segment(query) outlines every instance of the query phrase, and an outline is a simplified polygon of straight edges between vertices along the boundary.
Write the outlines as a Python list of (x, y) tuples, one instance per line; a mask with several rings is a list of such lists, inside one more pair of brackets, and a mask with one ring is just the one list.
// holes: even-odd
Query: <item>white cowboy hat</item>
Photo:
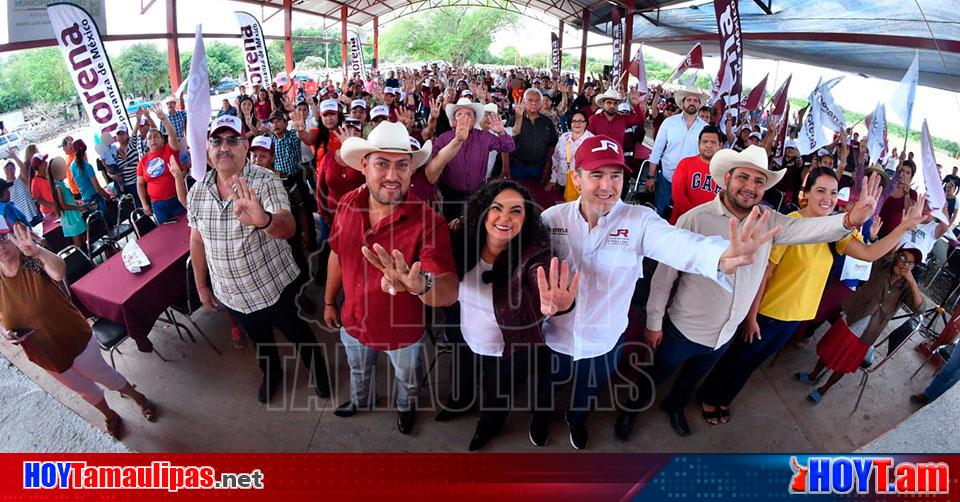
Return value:
[(707, 99), (706, 95), (698, 89), (694, 87), (687, 87), (674, 91), (674, 99), (678, 106), (683, 106), (683, 101), (686, 97), (691, 96), (696, 96), (699, 100), (701, 104), (706, 103)]
[(456, 128), (455, 111), (461, 108), (466, 108), (471, 109), (474, 113), (475, 120), (474, 129), (481, 129), (480, 120), (483, 116), (484, 112), (484, 106), (479, 103), (473, 103), (470, 99), (461, 97), (455, 104), (448, 104), (445, 108), (445, 112), (452, 127)]
[(594, 99), (596, 106), (601, 107), (604, 100), (612, 99), (619, 103), (619, 102), (623, 100), (623, 96), (615, 89), (608, 89), (601, 94), (595, 96)]
[(716, 152), (710, 163), (710, 173), (715, 183), (725, 188), (723, 181), (726, 173), (737, 167), (748, 167), (762, 172), (767, 178), (766, 186), (770, 187), (778, 183), (787, 170), (773, 171), (769, 169), (767, 151), (761, 146), (750, 146), (740, 152), (730, 149), (722, 149)]
[(369, 154), (375, 152), (398, 153), (409, 153), (412, 158), (413, 169), (419, 168), (431, 158), (432, 146), (430, 141), (426, 142), (418, 151), (411, 146), (409, 133), (403, 124), (385, 121), (376, 126), (369, 134), (368, 138), (352, 137), (346, 139), (342, 145), (340, 153), (344, 163), (357, 170), (361, 170), (361, 160)]

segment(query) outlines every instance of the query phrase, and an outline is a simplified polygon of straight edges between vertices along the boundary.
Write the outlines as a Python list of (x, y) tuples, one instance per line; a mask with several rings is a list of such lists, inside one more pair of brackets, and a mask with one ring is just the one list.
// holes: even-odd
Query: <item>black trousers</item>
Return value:
[(455, 412), (468, 410), (474, 406), (477, 398), (477, 382), (478, 356), (467, 346), (460, 328), (460, 307), (457, 303), (449, 307), (444, 307), (445, 321), (444, 334), (447, 342), (452, 348), (450, 395), (446, 403), (441, 405), (442, 407)]
[(531, 350), (524, 348), (515, 351), (505, 357), (480, 355), (482, 370), (482, 398), (480, 422), (481, 427), (499, 429), (503, 425), (514, 402), (513, 394), (516, 387), (524, 384), (528, 379), (531, 367)]
[(232, 309), (228, 309), (244, 329), (254, 345), (261, 370), (268, 379), (280, 378), (282, 371), (282, 364), (273, 331), (276, 327), (288, 341), (296, 345), (297, 352), (306, 367), (314, 372), (317, 388), (329, 390), (329, 378), (323, 353), (314, 334), (304, 320), (299, 317), (296, 305), (296, 297), (301, 285), (301, 281), (295, 281), (284, 289), (276, 303), (263, 309), (250, 313), (241, 313)]

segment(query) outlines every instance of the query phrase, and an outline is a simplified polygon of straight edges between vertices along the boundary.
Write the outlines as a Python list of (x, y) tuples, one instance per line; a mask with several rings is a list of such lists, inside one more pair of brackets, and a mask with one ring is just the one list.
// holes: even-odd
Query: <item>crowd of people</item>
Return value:
[[(6, 165), (0, 188), (0, 319), (6, 339), (22, 346), (28, 357), (104, 412), (108, 430), (119, 437), (119, 416), (107, 407), (97, 383), (135, 398), (149, 420), (156, 415), (152, 404), (99, 358), (81, 314), (54, 284), (63, 277), (63, 262), (26, 230), (47, 218), (59, 218), (65, 236), (84, 249), (85, 214), (98, 211), (117, 224), (111, 199), (126, 194), (159, 223), (186, 217), (191, 230), (189, 251), (202, 305), (226, 313), (238, 351), (252, 341), (263, 376), (257, 399), (268, 404), (280, 391), (284, 376), (273, 328), (294, 345), (320, 398), (330, 397), (335, 379), (321, 342), (339, 341), (348, 363), (350, 395), (332, 413), (346, 418), (374, 407), (375, 369), (380, 352), (389, 359), (396, 382), (397, 429), (405, 435), (414, 430), (425, 367), (424, 351), (436, 334), (453, 352), (450, 386), (436, 421), (452, 420), (479, 409), (481, 414), (468, 449), (480, 449), (498, 435), (511, 409), (533, 409), (528, 438), (537, 446), (546, 446), (554, 411), (563, 408), (573, 448), (588, 447), (588, 414), (608, 394), (618, 412), (614, 435), (626, 442), (638, 416), (654, 402), (655, 386), (676, 376), (660, 405), (677, 435), (692, 434), (684, 410), (696, 393), (705, 423), (716, 426), (732, 421), (735, 401), (753, 372), (791, 340), (802, 345), (824, 321), (832, 325), (816, 346), (818, 359), (810, 372), (794, 376), (815, 388), (806, 398), (817, 404), (839, 380), (872, 358), (872, 346), (901, 306), (917, 309), (924, 302), (914, 272), (956, 220), (957, 168), (943, 180), (948, 199), (942, 218), (910, 187), (917, 168), (910, 153), (870, 160), (863, 139), (848, 129), (809, 157), (797, 150), (795, 121), (719, 112), (697, 89), (637, 91), (597, 75), (579, 84), (572, 78), (529, 69), (440, 68), (435, 65), (378, 73), (339, 85), (324, 81), (314, 97), (295, 86), (241, 87), (236, 100), (225, 99), (209, 126), (207, 152), (188, 151), (184, 140), (187, 119), (182, 100), (171, 96), (162, 107), (139, 109), (132, 125), (101, 134), (93, 163), (84, 139), (65, 137), (60, 156), (31, 147)], [(306, 283), (320, 284), (322, 296), (304, 298), (335, 337), (313, 331), (297, 307)], [(912, 400), (927, 403), (958, 379), (956, 355), (937, 378), (937, 388)], [(637, 341), (653, 356), (646, 366), (631, 364)], [(631, 312), (642, 318), (642, 337), (630, 339)], [(775, 154), (779, 128), (788, 128), (782, 161)], [(193, 180), (189, 166), (206, 158), (206, 174)], [(649, 281), (649, 296), (636, 303), (637, 281)], [(56, 316), (39, 314), (36, 305), (56, 305)], [(564, 409), (557, 394), (569, 386), (570, 399)], [(526, 403), (514, 392), (526, 384), (531, 391)], [(649, 130), (653, 147), (643, 145)]]

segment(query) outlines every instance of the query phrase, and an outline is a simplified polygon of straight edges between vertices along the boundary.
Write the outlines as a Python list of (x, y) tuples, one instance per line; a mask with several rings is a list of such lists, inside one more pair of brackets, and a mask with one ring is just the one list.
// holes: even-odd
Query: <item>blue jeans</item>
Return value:
[(168, 199), (151, 202), (151, 207), (155, 218), (160, 225), (172, 219), (186, 211), (179, 201), (177, 197), (173, 197)]
[[(672, 323), (669, 317), (665, 317), (663, 323), (663, 337), (659, 346), (656, 350), (653, 367), (647, 372), (654, 384), (659, 385), (680, 370), (670, 391), (660, 404), (663, 408), (672, 412), (682, 412), (692, 396), (697, 385), (726, 351), (731, 342), (729, 341), (720, 347), (715, 349), (691, 341)], [(628, 411), (638, 411), (650, 403), (653, 396), (644, 396), (643, 391), (649, 387), (638, 383), (641, 393), (640, 399), (628, 403)]]
[(423, 347), (423, 339), (402, 349), (379, 351), (364, 345), (341, 328), (340, 338), (345, 350), (350, 371), (350, 382), (351, 402), (361, 408), (373, 404), (370, 398), (371, 383), (375, 381), (375, 371), (377, 363), (377, 356), (381, 351), (388, 356), (393, 366), (396, 380), (396, 406), (399, 411), (408, 411), (415, 406), (423, 370), (421, 354)]
[(672, 200), (672, 183), (664, 177), (662, 173), (658, 171), (655, 187), (655, 204), (657, 212), (660, 216), (663, 216), (666, 209), (670, 204)]
[(543, 165), (539, 166), (523, 163), (517, 161), (511, 160), (510, 165), (510, 177), (515, 180), (524, 181), (540, 181), (543, 177)]
[(745, 342), (742, 337), (736, 336), (726, 352), (717, 363), (697, 392), (698, 395), (704, 403), (717, 406), (728, 406), (742, 389), (751, 375), (767, 358), (781, 349), (793, 334), (801, 321), (784, 321), (758, 315), (761, 338), (750, 343)]
[(558, 387), (573, 379), (573, 388), (570, 409), (567, 414), (567, 421), (571, 424), (585, 424), (592, 402), (607, 385), (618, 364), (624, 343), (624, 338), (622, 334), (613, 349), (606, 353), (595, 357), (574, 361), (572, 356), (556, 352), (545, 346), (543, 356), (540, 361), (538, 370), (537, 401), (535, 419), (546, 419), (554, 408), (554, 399)]
[(950, 358), (923, 392), (931, 401), (936, 399), (960, 380), (960, 350), (955, 348)]

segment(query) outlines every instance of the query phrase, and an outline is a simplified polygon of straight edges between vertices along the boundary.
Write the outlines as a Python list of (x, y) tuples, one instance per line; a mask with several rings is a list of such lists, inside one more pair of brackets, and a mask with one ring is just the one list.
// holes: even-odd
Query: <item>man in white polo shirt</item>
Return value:
[(573, 179), (582, 193), (578, 200), (552, 207), (543, 212), (542, 219), (551, 234), (554, 251), (558, 259), (565, 260), (582, 276), (575, 309), (571, 314), (546, 319), (543, 330), (548, 352), (539, 375), (536, 410), (530, 428), (530, 439), (536, 446), (545, 446), (548, 440), (548, 423), (557, 386), (574, 380), (570, 411), (566, 415), (572, 445), (579, 450), (586, 447), (588, 438), (586, 421), (591, 401), (605, 388), (618, 361), (628, 320), (630, 300), (637, 279), (642, 276), (642, 260), (645, 255), (681, 270), (706, 276), (730, 289), (725, 275), (750, 262), (755, 251), (778, 232), (779, 228), (767, 230), (768, 214), (758, 220), (759, 210), (749, 217), (739, 234), (735, 226), (730, 231), (730, 242), (718, 237), (705, 237), (672, 227), (646, 207), (627, 205), (620, 199), (626, 167), (620, 145), (607, 136), (600, 135), (586, 139), (576, 153), (577, 172)]

